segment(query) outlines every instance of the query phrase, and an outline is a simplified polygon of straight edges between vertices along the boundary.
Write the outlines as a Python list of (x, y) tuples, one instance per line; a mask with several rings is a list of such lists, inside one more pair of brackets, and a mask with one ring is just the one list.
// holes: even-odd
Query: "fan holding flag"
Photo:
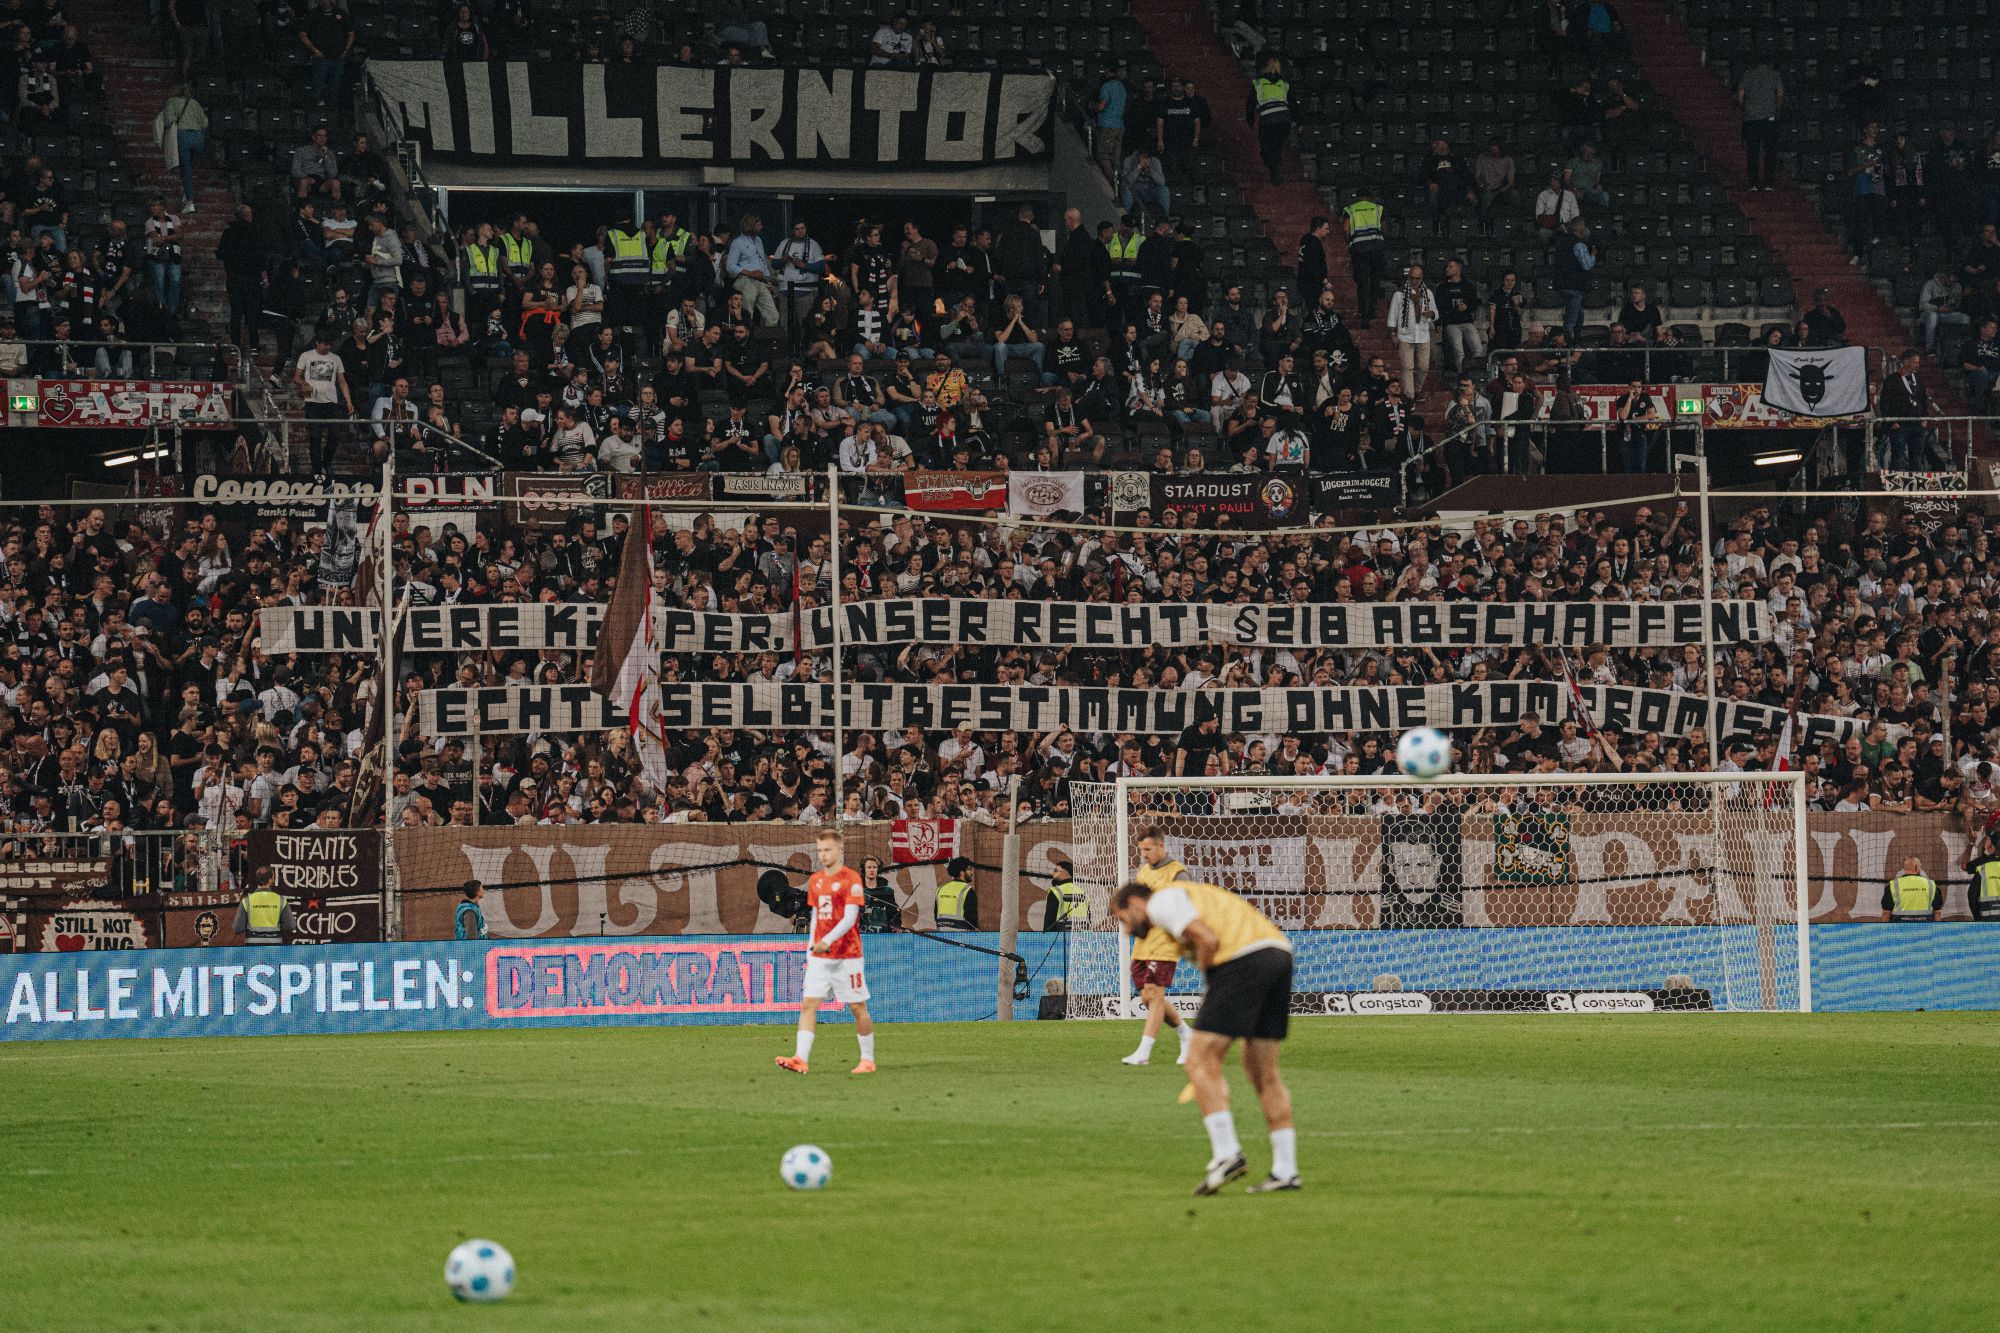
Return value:
[(664, 737), (660, 655), (655, 646), (654, 626), (659, 607), (652, 576), (652, 510), (641, 505), (637, 523), (628, 530), (613, 591), (607, 606), (590, 672), (591, 689), (615, 703), (626, 725), (641, 776), (658, 792), (664, 792), (670, 769)]

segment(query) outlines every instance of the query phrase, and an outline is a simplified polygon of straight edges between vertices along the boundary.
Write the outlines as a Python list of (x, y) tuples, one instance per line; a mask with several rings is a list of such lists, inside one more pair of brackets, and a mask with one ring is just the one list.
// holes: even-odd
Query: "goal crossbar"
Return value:
[[(1134, 798), (1193, 792), (1291, 793), (1385, 791), (1421, 798), (1427, 792), (1479, 791), (1485, 798), (1505, 789), (1536, 797), (1565, 790), (1660, 788), (1710, 789), (1706, 820), (1719, 847), (1727, 834), (1723, 805), (1733, 789), (1758, 791), (1765, 815), (1789, 819), (1789, 865), (1771, 864), (1770, 874), (1789, 882), (1790, 926), (1795, 936), (1796, 1002), (1784, 1007), (1810, 1013), (1813, 1004), (1805, 826), (1805, 774), (1797, 771), (1769, 772), (1486, 774), (1450, 774), (1425, 781), (1398, 774), (1229, 777), (1119, 777), (1109, 787), (1112, 842), (1115, 870), (1111, 889), (1135, 868), (1135, 818), (1156, 818), (1161, 811), (1133, 811)], [(1130, 940), (1122, 929), (1116, 931), (1117, 991), (1121, 1012), (1131, 1008)], [(1765, 929), (1759, 928), (1759, 949), (1764, 967), (1773, 965)], [(1715, 867), (1702, 867), (1702, 874), (1720, 873)], [(1781, 900), (1769, 906), (1782, 912)]]

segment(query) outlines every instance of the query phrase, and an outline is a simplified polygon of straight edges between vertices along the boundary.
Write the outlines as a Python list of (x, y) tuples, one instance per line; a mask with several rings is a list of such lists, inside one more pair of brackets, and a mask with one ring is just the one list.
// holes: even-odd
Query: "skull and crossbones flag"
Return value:
[(1865, 347), (1845, 347), (1810, 350), (1774, 349), (1769, 352), (1769, 363), (1762, 398), (1767, 406), (1803, 417), (1835, 417), (1866, 413), (1869, 402), (1867, 355)]

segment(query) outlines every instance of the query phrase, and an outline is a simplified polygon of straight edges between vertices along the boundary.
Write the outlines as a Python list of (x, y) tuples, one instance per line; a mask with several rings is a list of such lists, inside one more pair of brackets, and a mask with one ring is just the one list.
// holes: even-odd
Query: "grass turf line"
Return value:
[[(738, 1329), (1491, 1328), (1935, 1328), (1984, 1326), (2000, 1299), (1991, 1239), (1999, 1218), (2000, 1015), (1513, 1017), (1303, 1020), (1286, 1048), (1307, 1190), (1290, 1196), (1189, 1198), (1207, 1148), (1166, 1041), (1148, 1069), (1120, 1067), (1136, 1023), (884, 1026), (878, 1076), (851, 1079), (852, 1029), (825, 1027), (806, 1079), (770, 1066), (791, 1044), (788, 1028), (613, 1029), (404, 1036), (44, 1044), (0, 1047), (0, 1327), (160, 1329)], [(517, 1296), (498, 1307), (457, 1308), (440, 1280), (450, 1245), (475, 1234), (506, 1243), (521, 1268)], [(799, 1141), (825, 1146), (835, 1163), (829, 1191), (794, 1195), (777, 1180), (779, 1155)], [(1231, 1081), (1254, 1180), (1269, 1164), (1261, 1122), (1239, 1068)]]

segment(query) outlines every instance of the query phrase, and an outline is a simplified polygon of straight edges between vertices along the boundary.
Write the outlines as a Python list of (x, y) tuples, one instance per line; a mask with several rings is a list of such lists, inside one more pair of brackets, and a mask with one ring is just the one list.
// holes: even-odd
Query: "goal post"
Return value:
[[(1700, 773), (1451, 775), (1427, 782), (1397, 776), (1137, 778), (1072, 785), (1076, 874), (1091, 902), (1091, 926), (1072, 939), (1065, 982), (1072, 1017), (1132, 1014), (1128, 941), (1108, 912), (1109, 896), (1133, 873), (1140, 830), (1156, 826), (1191, 878), (1242, 893), (1280, 924), (1295, 942), (1296, 1013), (1808, 1010), (1812, 1008), (1803, 773)], [(1175, 989), (1193, 992), (1200, 978), (1184, 966)]]

